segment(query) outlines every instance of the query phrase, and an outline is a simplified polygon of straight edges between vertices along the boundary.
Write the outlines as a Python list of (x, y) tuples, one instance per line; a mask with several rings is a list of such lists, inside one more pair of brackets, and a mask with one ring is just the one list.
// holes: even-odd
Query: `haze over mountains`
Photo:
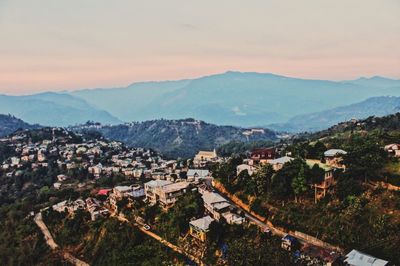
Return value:
[(88, 120), (112, 124), (134, 121), (141, 121), (164, 118), (169, 119), (180, 119), (191, 117), (220, 125), (232, 125), (244, 127), (263, 126), (270, 126), (276, 129), (293, 131), (304, 130), (315, 130), (327, 127), (345, 119), (356, 118), (364, 118), (371, 115), (384, 115), (397, 110), (397, 98), (383, 97), (366, 101), (368, 98), (382, 96), (400, 96), (400, 81), (381, 77), (365, 78), (347, 81), (312, 80), (293, 78), (271, 74), (248, 72), (230, 72), (192, 79), (173, 81), (135, 83), (125, 88), (91, 89), (60, 93), (47, 93), (28, 96), (0, 96), (0, 113), (10, 113), (30, 123), (39, 123), (43, 125), (69, 125), (82, 123)]
[(122, 121), (111, 115), (106, 111), (97, 109), (91, 106), (84, 100), (67, 94), (62, 94), (49, 92), (47, 93), (43, 93), (25, 96), (16, 96), (0, 95), (0, 113), (5, 114), (11, 114), (22, 119), (26, 122), (33, 124), (37, 123), (44, 126), (64, 126), (84, 123), (89, 120), (98, 121), (102, 123), (119, 123)]

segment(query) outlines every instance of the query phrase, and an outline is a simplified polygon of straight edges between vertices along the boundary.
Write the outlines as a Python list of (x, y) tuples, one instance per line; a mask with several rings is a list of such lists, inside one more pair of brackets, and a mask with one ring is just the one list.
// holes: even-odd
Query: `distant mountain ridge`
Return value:
[(2, 137), (10, 134), (20, 129), (35, 129), (41, 127), (38, 125), (32, 125), (25, 122), (11, 115), (8, 115), (0, 114), (0, 137)]
[(66, 126), (85, 122), (89, 120), (98, 121), (104, 123), (121, 123), (121, 121), (107, 112), (106, 111), (97, 109), (88, 104), (85, 100), (67, 94), (47, 92), (49, 93), (43, 93), (24, 96), (16, 96), (0, 95), (0, 113), (8, 113), (18, 117), (29, 123), (37, 123), (46, 126)]
[(322, 130), (339, 123), (353, 119), (364, 119), (371, 116), (386, 116), (400, 111), (400, 97), (388, 96), (383, 96), (381, 97), (373, 97), (361, 102), (345, 106), (342, 106), (320, 112), (296, 116), (288, 120), (288, 122), (283, 124), (268, 125), (267, 127), (280, 131), (298, 132), (311, 131), (317, 131)]
[(125, 88), (111, 89), (97, 89), (71, 92), (71, 95), (82, 98), (92, 105), (105, 110), (125, 121), (141, 121), (164, 118), (169, 119), (182, 119), (186, 117), (192, 117), (220, 125), (232, 125), (246, 127), (265, 125), (273, 123), (283, 123), (295, 116), (327, 110), (337, 107), (356, 103), (372, 97), (389, 95), (394, 96), (400, 96), (400, 81), (381, 77), (361, 78), (356, 80), (342, 81), (315, 80), (301, 79), (266, 73), (228, 71), (228, 72), (188, 80), (140, 83), (133, 84)]
[(200, 150), (212, 150), (233, 140), (242, 141), (265, 140), (276, 141), (280, 137), (274, 132), (267, 129), (263, 129), (256, 132), (252, 132), (244, 128), (229, 126), (219, 126), (194, 119), (168, 120), (160, 119), (162, 120), (155, 120), (111, 126), (104, 126), (97, 124), (89, 124), (73, 127), (70, 129), (80, 132), (89, 132), (94, 131), (99, 132), (108, 139), (121, 141), (128, 145), (139, 147), (151, 148), (160, 152), (169, 157), (181, 157), (185, 158), (192, 157)]

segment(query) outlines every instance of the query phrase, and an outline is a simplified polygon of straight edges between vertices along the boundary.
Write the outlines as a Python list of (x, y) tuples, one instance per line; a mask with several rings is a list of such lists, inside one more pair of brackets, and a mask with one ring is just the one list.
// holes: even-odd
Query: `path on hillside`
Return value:
[(181, 254), (187, 257), (193, 261), (200, 265), (205, 265), (200, 259), (188, 253), (179, 247), (169, 242), (153, 232), (148, 230), (146, 230), (140, 225), (135, 222), (132, 222), (125, 218), (118, 215), (113, 216), (115, 217), (122, 222), (125, 222), (133, 226), (137, 227), (140, 231), (156, 240), (166, 246), (170, 248), (176, 252)]
[[(273, 226), (273, 224), (265, 218), (263, 220), (255, 215), (251, 214), (247, 205), (242, 202), (237, 202), (226, 190), (219, 182), (217, 186), (213, 185), (214, 189), (216, 190), (227, 200), (245, 213), (245, 217), (258, 226), (263, 230), (266, 228), (269, 228), (273, 234), (282, 237), (288, 233), (280, 229)], [(340, 248), (332, 245), (314, 237), (310, 236), (300, 232), (294, 232), (295, 237), (302, 243), (320, 247), (325, 249), (341, 251)], [(247, 207), (245, 209), (244, 205)], [(288, 232), (292, 234), (293, 232)], [(221, 187), (222, 186), (222, 190)]]
[(60, 250), (59, 246), (58, 245), (54, 240), (51, 234), (43, 220), (42, 213), (40, 212), (35, 215), (34, 220), (37, 225), (42, 232), (44, 236), (46, 242), (49, 247), (54, 251), (59, 251), (65, 260), (77, 266), (90, 266), (87, 263), (75, 257), (71, 254), (68, 252)]

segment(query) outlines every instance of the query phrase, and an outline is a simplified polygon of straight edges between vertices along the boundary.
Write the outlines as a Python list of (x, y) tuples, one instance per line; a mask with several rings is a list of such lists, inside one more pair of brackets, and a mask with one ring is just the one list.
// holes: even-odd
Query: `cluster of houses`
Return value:
[[(345, 166), (343, 163), (343, 156), (347, 154), (346, 151), (339, 149), (330, 149), (324, 152), (324, 161), (307, 159), (306, 162), (311, 168), (316, 164), (325, 171), (324, 178), (322, 182), (318, 184), (311, 184), (315, 189), (316, 199), (318, 199), (325, 196), (328, 189), (335, 184), (334, 175), (334, 171), (338, 169), (345, 170)], [(252, 151), (249, 159), (244, 159), (242, 164), (238, 165), (236, 169), (237, 175), (246, 170), (250, 176), (255, 173), (261, 165), (270, 164), (275, 172), (283, 168), (284, 165), (294, 160), (289, 154), (279, 157), (279, 152), (274, 148), (259, 148)]]

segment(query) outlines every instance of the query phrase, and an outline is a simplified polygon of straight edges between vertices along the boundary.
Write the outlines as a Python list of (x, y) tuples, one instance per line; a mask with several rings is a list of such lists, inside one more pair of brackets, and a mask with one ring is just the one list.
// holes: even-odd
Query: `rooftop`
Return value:
[(389, 262), (381, 259), (376, 258), (372, 256), (353, 249), (351, 252), (346, 255), (346, 257), (345, 262), (346, 262), (351, 265), (362, 266), (383, 266), (388, 265)]
[(268, 162), (271, 164), (284, 164), (289, 162), (295, 159), (293, 158), (288, 156), (284, 156), (277, 159), (271, 160)]
[(190, 183), (183, 181), (184, 182), (180, 182), (172, 183), (168, 185), (163, 186), (162, 188), (165, 193), (168, 193), (178, 191), (184, 189), (188, 187)]
[(147, 186), (154, 187), (162, 187), (173, 183), (171, 181), (163, 180), (153, 180), (151, 181), (150, 181), (144, 184)]
[(211, 192), (205, 191), (202, 197), (205, 203), (209, 205), (217, 203), (222, 203), (227, 202), (227, 200), (217, 193), (213, 192)]
[(324, 156), (334, 156), (343, 155), (347, 154), (347, 152), (341, 149), (330, 149), (324, 152)]
[(206, 216), (199, 219), (192, 221), (189, 223), (190, 225), (195, 227), (203, 231), (207, 231), (209, 227), (209, 225), (215, 220), (210, 217), (211, 216)]

